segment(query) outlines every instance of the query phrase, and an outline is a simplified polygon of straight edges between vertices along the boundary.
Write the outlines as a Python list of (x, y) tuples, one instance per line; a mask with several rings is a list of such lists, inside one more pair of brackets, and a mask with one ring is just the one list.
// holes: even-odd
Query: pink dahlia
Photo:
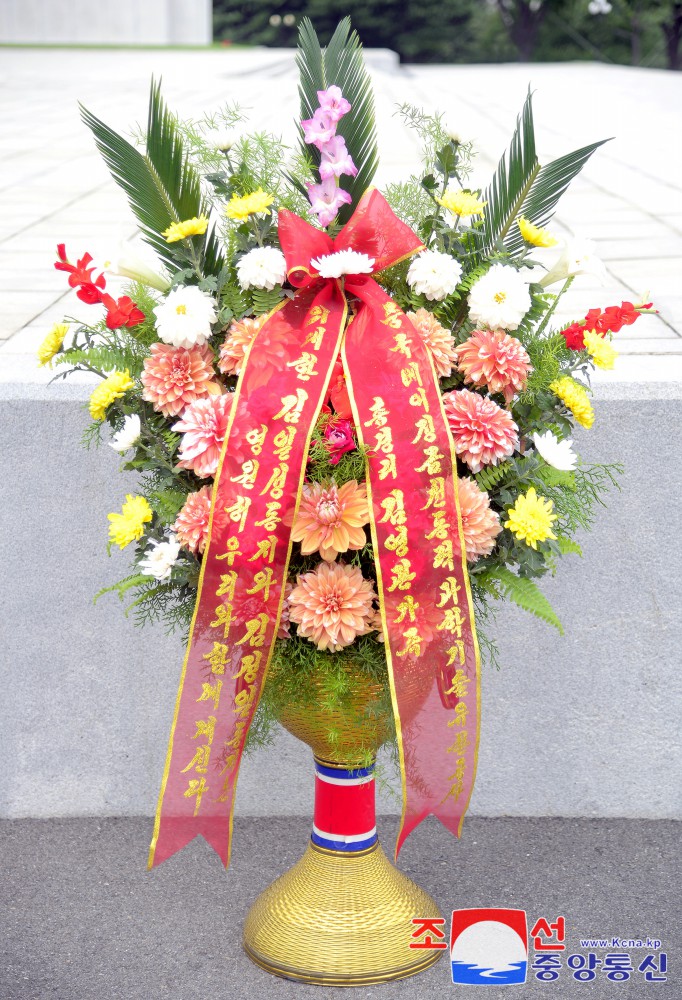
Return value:
[(285, 584), (284, 598), (277, 635), (277, 639), (286, 639), (290, 638), (290, 608), (289, 601), (290, 595), (293, 589), (293, 585), (288, 579)]
[(457, 357), (452, 336), (438, 321), (434, 315), (424, 308), (420, 308), (415, 312), (409, 312), (407, 315), (429, 351), (433, 359), (435, 367), (439, 377), (446, 377), (450, 375), (457, 361)]
[(168, 417), (176, 416), (191, 402), (212, 392), (219, 392), (213, 368), (213, 353), (208, 345), (196, 346), (187, 349), (161, 343), (156, 343), (151, 346), (151, 356), (145, 359), (141, 380), (144, 388), (142, 397), (153, 404), (154, 408)]
[(369, 513), (366, 487), (352, 480), (339, 487), (333, 482), (328, 485), (314, 483), (304, 485), (301, 503), (293, 524), (291, 539), (301, 543), (301, 553), (306, 555), (319, 551), (321, 558), (327, 561), (333, 561), (339, 553), (362, 549), (366, 542), (364, 526), (369, 520)]
[(359, 568), (341, 563), (331, 563), (321, 562), (314, 571), (301, 575), (289, 598), (290, 620), (298, 625), (298, 634), (315, 643), (319, 649), (335, 652), (351, 644), (357, 636), (365, 634), (372, 630), (374, 611), (372, 603), (376, 598), (371, 582), (363, 578)]
[(246, 317), (232, 322), (227, 332), (227, 336), (220, 349), (218, 368), (225, 375), (239, 375), (248, 349), (265, 321), (266, 315), (255, 318)]
[(195, 492), (189, 494), (185, 503), (178, 515), (172, 529), (181, 544), (195, 555), (203, 553), (207, 542), (211, 503), (212, 486), (208, 485)]
[(488, 494), (480, 489), (475, 481), (468, 477), (461, 477), (459, 481), (459, 497), (466, 557), (469, 562), (476, 562), (480, 557), (489, 555), (493, 550), (496, 538), (502, 530), (498, 514), (491, 509)]
[(514, 395), (524, 389), (530, 369), (530, 358), (519, 340), (502, 330), (477, 330), (462, 344), (455, 350), (458, 360), (458, 369), (465, 374), (465, 382), (476, 387), (487, 387), (490, 393), (503, 393), (506, 403), (510, 402)]
[(182, 414), (181, 419), (172, 426), (172, 430), (182, 432), (182, 437), (178, 467), (191, 470), (201, 478), (213, 477), (217, 471), (220, 454), (227, 430), (234, 394), (228, 393), (220, 396), (215, 395), (196, 400), (188, 405)]
[(464, 389), (444, 394), (443, 401), (447, 418), (454, 441), (456, 454), (476, 473), (484, 466), (495, 465), (512, 455), (518, 444), (518, 429), (509, 413), (489, 398), (468, 390)]

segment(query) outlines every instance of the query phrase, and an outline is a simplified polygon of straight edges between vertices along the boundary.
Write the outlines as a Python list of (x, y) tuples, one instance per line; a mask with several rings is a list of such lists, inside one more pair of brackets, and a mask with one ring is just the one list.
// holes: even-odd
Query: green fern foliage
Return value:
[(482, 197), (487, 203), (479, 245), (480, 252), (490, 252), (496, 247), (502, 247), (509, 252), (516, 254), (526, 246), (517, 227), (512, 227), (516, 218), (521, 214), (535, 225), (544, 226), (552, 216), (558, 200), (595, 150), (607, 140), (602, 140), (568, 154), (541, 168), (537, 157), (532, 106), (532, 94), (530, 90), (516, 124), (509, 149), (503, 154), (491, 183)]
[[(323, 50), (310, 19), (303, 18), (299, 30), (299, 46), (297, 54), (297, 64), (300, 73), (299, 92), (302, 119), (310, 119), (319, 104), (316, 91), (326, 89), (332, 85), (337, 85), (351, 105), (351, 110), (339, 122), (336, 132), (345, 139), (348, 150), (358, 170), (356, 178), (343, 177), (342, 187), (351, 194), (352, 204), (342, 207), (338, 219), (342, 223), (347, 221), (365, 190), (369, 187), (378, 167), (378, 155), (373, 94), (370, 79), (364, 64), (361, 44), (357, 33), (351, 30), (350, 17), (345, 17), (338, 25), (327, 47)], [(301, 140), (303, 151), (318, 167), (321, 153), (315, 147), (307, 145)]]
[[(169, 111), (161, 96), (159, 83), (152, 79), (146, 140), (146, 150), (144, 155), (130, 143), (81, 105), (82, 119), (94, 134), (96, 144), (115, 180), (127, 195), (129, 203), (139, 222), (144, 237), (172, 271), (178, 270), (177, 251), (161, 235), (172, 223), (208, 213), (209, 209), (202, 196), (200, 178), (186, 155), (175, 117)], [(203, 237), (193, 237), (193, 246), (198, 249), (204, 273), (217, 274), (224, 264), (215, 232), (210, 229)]]
[(489, 492), (495, 488), (513, 468), (513, 464), (508, 461), (496, 466), (490, 466), (482, 468), (474, 477), (479, 487), (486, 492)]
[(561, 622), (548, 601), (534, 582), (526, 577), (520, 577), (506, 567), (499, 565), (478, 576), (479, 583), (486, 584), (498, 584), (503, 595), (525, 610), (557, 628), (563, 636), (563, 628)]

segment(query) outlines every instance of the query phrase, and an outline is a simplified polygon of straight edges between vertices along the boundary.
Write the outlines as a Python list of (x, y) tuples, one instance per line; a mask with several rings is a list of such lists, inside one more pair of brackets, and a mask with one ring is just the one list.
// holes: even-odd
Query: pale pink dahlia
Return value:
[(290, 611), (289, 598), (294, 586), (288, 579), (285, 584), (284, 597), (279, 625), (277, 635), (277, 639), (286, 639), (290, 638)]
[(450, 375), (457, 361), (457, 357), (452, 336), (438, 321), (434, 315), (424, 308), (420, 308), (414, 312), (407, 313), (408, 317), (433, 357), (434, 364), (439, 377), (446, 377)]
[(196, 492), (190, 493), (183, 507), (177, 517), (172, 529), (180, 543), (194, 555), (203, 553), (207, 542), (211, 503), (212, 486), (206, 485)]
[(487, 387), (490, 393), (502, 393), (508, 404), (514, 395), (525, 388), (530, 365), (530, 358), (519, 340), (502, 330), (477, 330), (472, 333), (468, 340), (456, 348), (459, 370), (465, 374), (465, 382), (478, 387)]
[(266, 315), (255, 318), (246, 317), (232, 322), (227, 332), (227, 336), (221, 347), (218, 362), (218, 368), (223, 374), (232, 375), (239, 375), (241, 370), (246, 352), (265, 321)]
[(145, 359), (141, 381), (144, 387), (143, 398), (153, 404), (154, 408), (168, 417), (176, 416), (191, 402), (212, 392), (219, 392), (213, 368), (213, 352), (207, 344), (192, 347), (188, 349), (161, 343), (156, 343), (151, 346), (151, 356)]
[(181, 419), (172, 426), (173, 431), (182, 432), (178, 467), (191, 470), (202, 479), (215, 475), (229, 420), (234, 394), (227, 393), (219, 396), (215, 395), (196, 400), (188, 405), (181, 415)]
[(321, 558), (327, 561), (333, 561), (339, 553), (362, 549), (367, 541), (363, 527), (369, 520), (369, 513), (366, 487), (352, 480), (339, 487), (333, 482), (328, 485), (314, 483), (304, 485), (301, 504), (294, 521), (291, 536), (294, 541), (301, 542), (301, 552), (305, 555), (319, 551)]
[(374, 612), (372, 601), (376, 599), (371, 581), (363, 579), (360, 569), (346, 564), (321, 562), (314, 571), (300, 575), (289, 599), (290, 620), (298, 625), (298, 634), (315, 643), (319, 649), (335, 652), (351, 644), (356, 637), (371, 631)]
[(468, 477), (461, 477), (459, 481), (459, 497), (466, 557), (469, 562), (476, 562), (480, 557), (489, 555), (493, 550), (496, 538), (502, 530), (498, 514), (491, 509), (488, 494), (480, 489), (475, 481)]
[(443, 404), (454, 441), (456, 454), (476, 473), (484, 466), (495, 465), (512, 455), (518, 444), (518, 429), (509, 413), (500, 407), (491, 399), (465, 389), (443, 394)]

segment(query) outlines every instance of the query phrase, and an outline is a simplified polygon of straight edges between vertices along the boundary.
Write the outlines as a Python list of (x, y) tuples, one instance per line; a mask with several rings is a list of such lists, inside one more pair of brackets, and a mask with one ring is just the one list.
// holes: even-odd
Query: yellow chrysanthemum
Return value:
[(461, 190), (448, 190), (442, 196), (435, 199), (439, 204), (455, 215), (462, 217), (469, 217), (475, 215), (484, 215), (483, 211), (487, 202), (480, 201), (478, 197), (470, 192)]
[(564, 376), (551, 383), (549, 387), (562, 401), (571, 412), (577, 423), (586, 428), (590, 428), (594, 422), (594, 413), (587, 393), (584, 387), (569, 376)]
[(128, 390), (134, 388), (134, 382), (130, 377), (129, 370), (123, 372), (115, 371), (100, 383), (91, 394), (89, 404), (89, 411), (93, 420), (101, 421), (105, 418), (107, 409), (115, 399), (122, 397)]
[(543, 248), (550, 247), (557, 245), (558, 241), (548, 230), (534, 225), (525, 218), (520, 217), (517, 221), (522, 236), (524, 240), (534, 246)]
[(556, 519), (557, 515), (553, 513), (553, 504), (551, 500), (538, 496), (534, 487), (530, 487), (525, 495), (520, 495), (513, 506), (507, 510), (508, 520), (504, 523), (504, 527), (510, 530), (515, 537), (536, 550), (538, 542), (557, 538), (552, 529), (553, 523)]
[(37, 356), (40, 366), (44, 366), (49, 364), (55, 355), (59, 352), (63, 345), (65, 337), (68, 331), (68, 324), (55, 324), (45, 338), (38, 349)]
[(611, 343), (601, 336), (595, 331), (586, 331), (583, 335), (583, 339), (585, 347), (592, 358), (596, 366), (603, 369), (613, 369), (615, 361), (619, 355), (617, 351), (612, 347)]
[(142, 537), (144, 530), (144, 523), (152, 521), (152, 511), (146, 499), (140, 496), (135, 496), (128, 494), (123, 504), (121, 513), (110, 513), (107, 519), (111, 522), (109, 528), (109, 538), (111, 543), (116, 545), (121, 549), (125, 548), (129, 543)]
[(225, 209), (225, 215), (229, 218), (241, 221), (246, 220), (250, 215), (263, 213), (268, 211), (268, 207), (273, 203), (274, 197), (268, 194), (259, 187), (256, 191), (241, 197), (234, 194)]
[(176, 242), (197, 235), (204, 235), (208, 226), (208, 217), (202, 216), (189, 219), (171, 224), (162, 234), (168, 243)]

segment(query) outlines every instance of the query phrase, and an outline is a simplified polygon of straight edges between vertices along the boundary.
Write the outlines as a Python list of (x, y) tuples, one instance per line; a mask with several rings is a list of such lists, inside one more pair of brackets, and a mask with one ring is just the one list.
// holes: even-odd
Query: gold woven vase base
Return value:
[(440, 917), (440, 912), (432, 898), (390, 863), (379, 844), (360, 852), (348, 853), (326, 850), (310, 842), (302, 859), (264, 891), (252, 905), (244, 925), (243, 942), (246, 953), (257, 964), (269, 972), (285, 978), (320, 985), (357, 986), (397, 979), (416, 974), (435, 962), (443, 952), (409, 948), (415, 917)]

